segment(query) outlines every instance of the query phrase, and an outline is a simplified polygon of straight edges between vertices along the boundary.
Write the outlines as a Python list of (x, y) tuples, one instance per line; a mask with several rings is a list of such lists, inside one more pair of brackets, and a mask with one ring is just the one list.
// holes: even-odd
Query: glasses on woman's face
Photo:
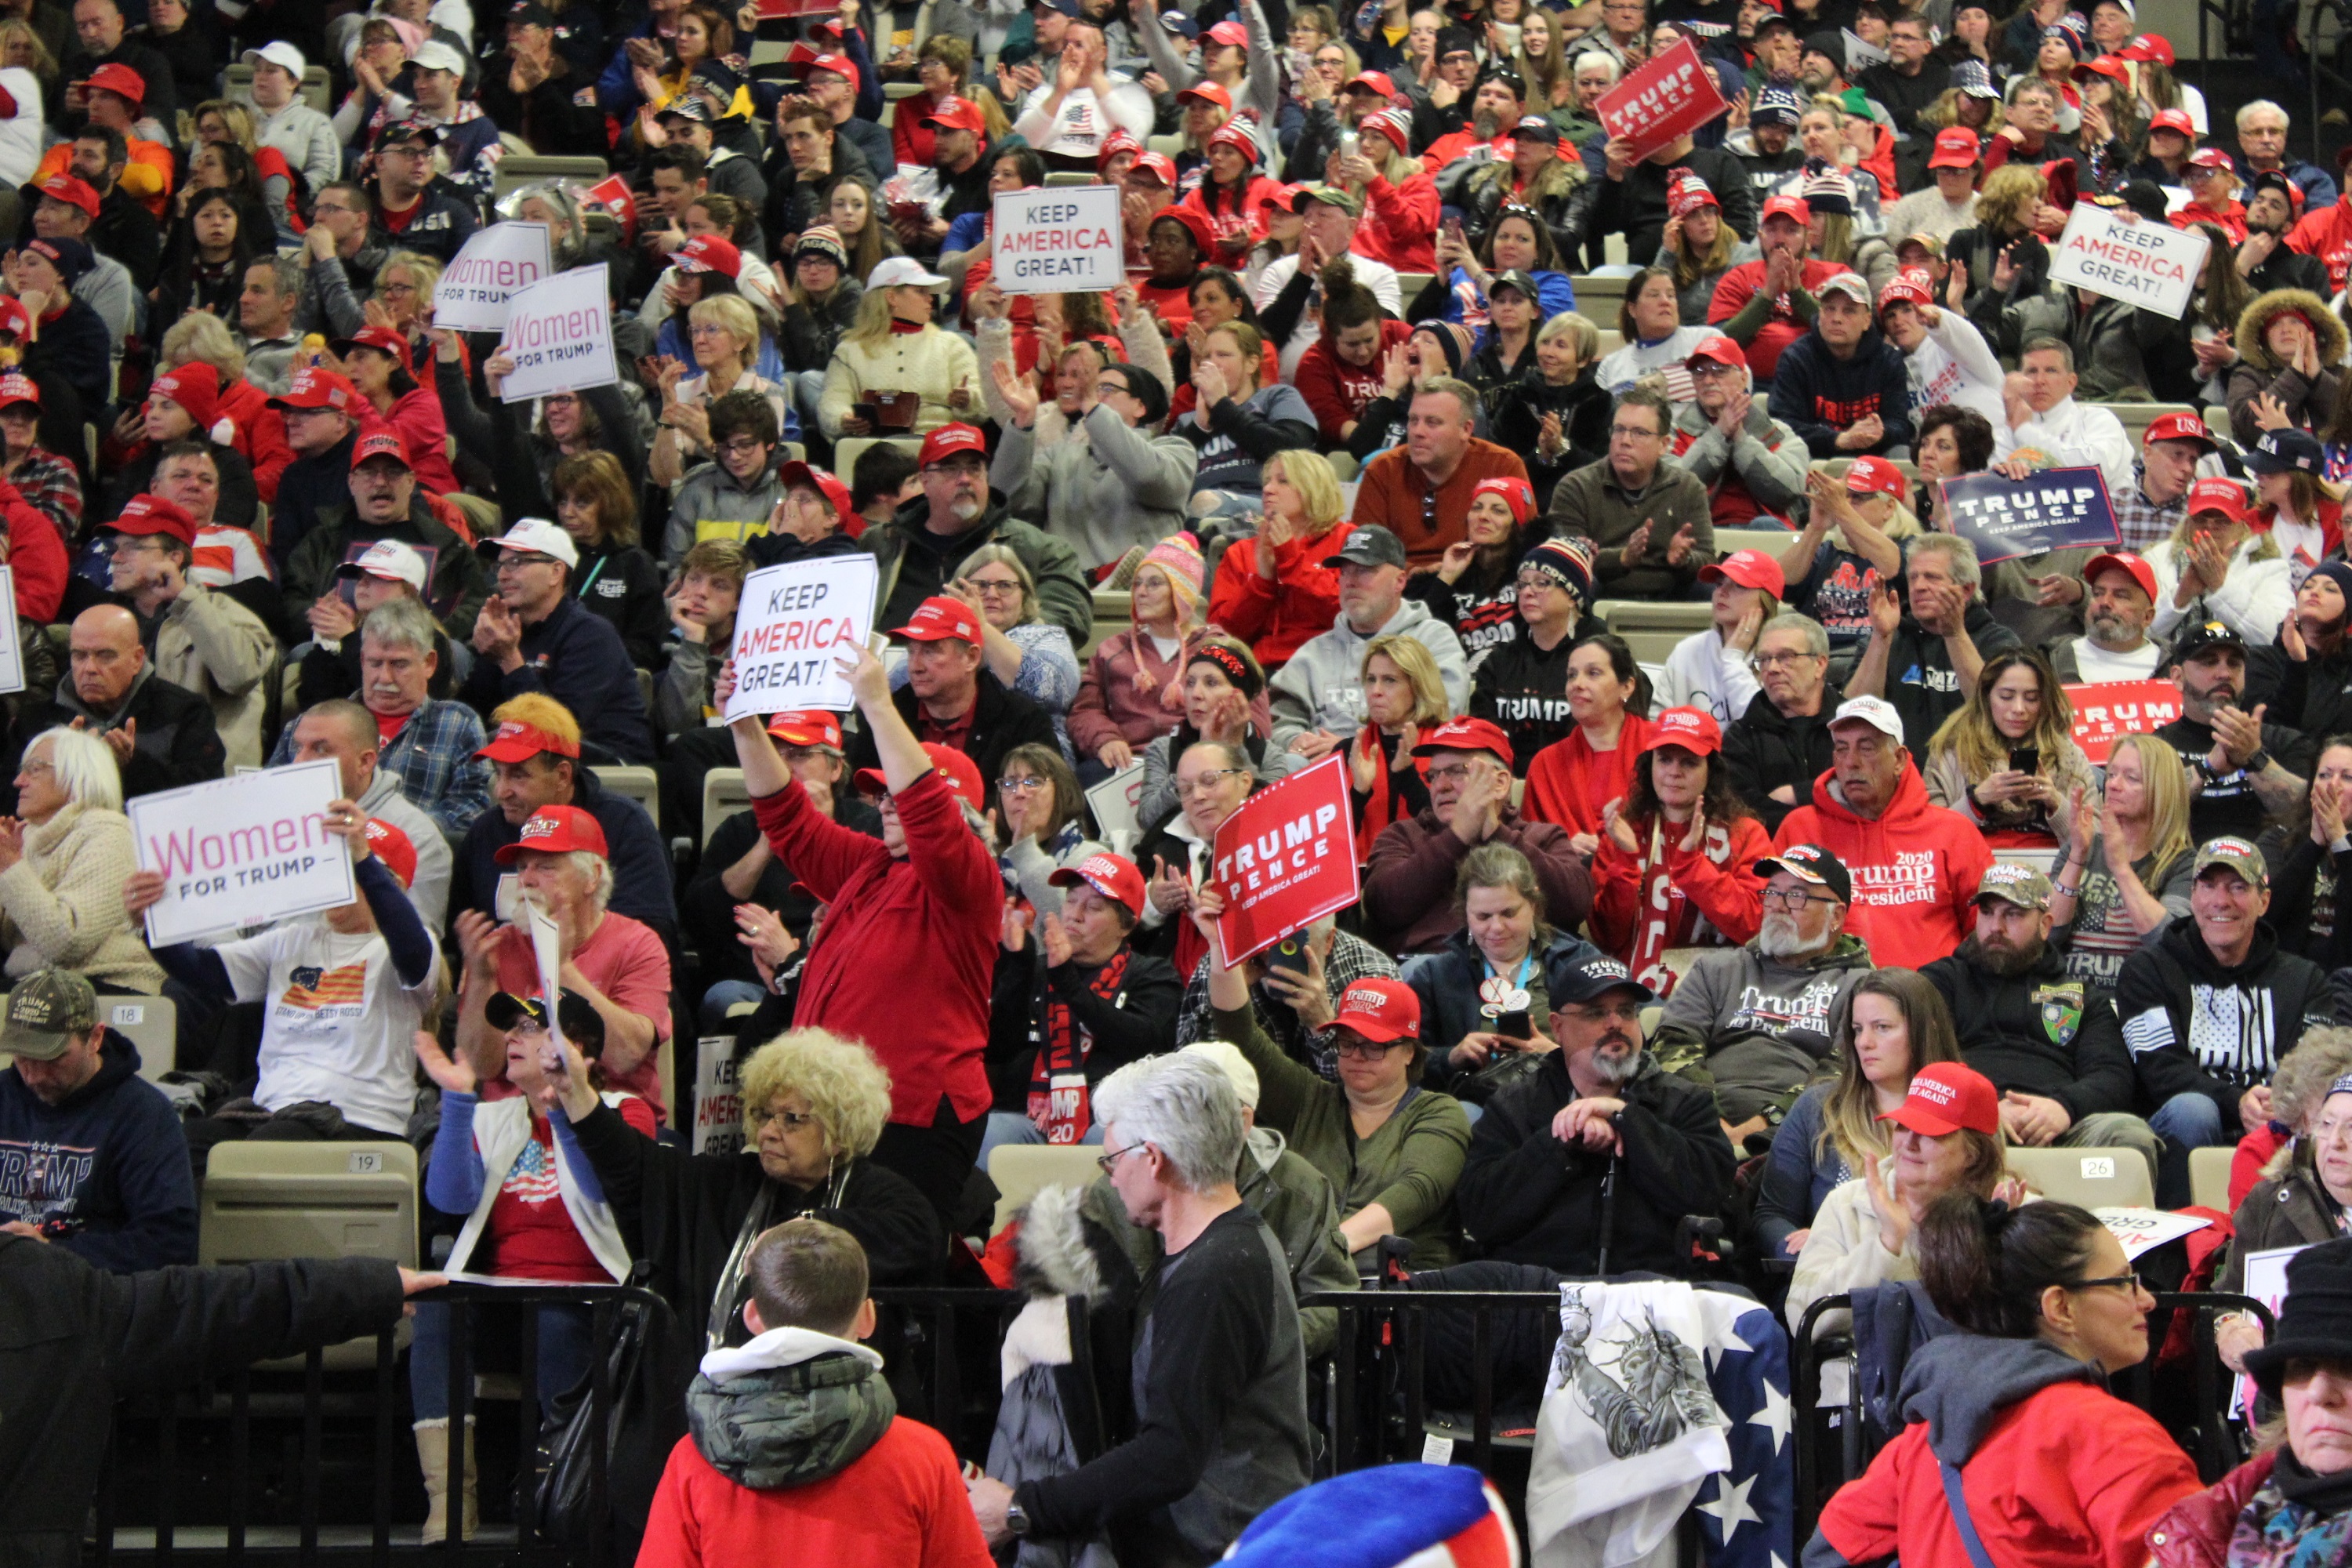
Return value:
[(412, 296), (418, 292), (417, 287), (412, 284), (401, 283), (383, 283), (378, 286), (377, 294), (385, 298)]
[(2063, 1287), (2071, 1291), (2078, 1291), (2103, 1289), (2123, 1289), (2136, 1294), (2143, 1289), (2141, 1277), (2137, 1271), (2119, 1275), (2069, 1282)]
[(1370, 1040), (1359, 1036), (1340, 1041), (1334, 1046), (1334, 1055), (1339, 1058), (1350, 1058), (1360, 1060), (1379, 1060), (1395, 1046), (1403, 1043), (1399, 1041), (1381, 1042)]
[(779, 1122), (787, 1133), (799, 1131), (815, 1125), (817, 1120), (813, 1113), (790, 1111), (778, 1109), (771, 1109), (755, 1116), (756, 1124), (761, 1129)]
[(1041, 777), (1032, 776), (1001, 777), (995, 782), (1001, 794), (1026, 795), (1049, 788), (1050, 781)]
[(727, 334), (728, 329), (719, 323), (695, 323), (689, 327), (689, 337), (697, 341), (719, 338)]
[(1248, 770), (1228, 768), (1206, 771), (1189, 780), (1179, 779), (1176, 788), (1180, 797), (1192, 797), (1213, 793), (1224, 779), (1248, 776)]
[(973, 578), (968, 579), (974, 590), (986, 599), (1019, 594), (1021, 585), (1018, 581), (1008, 578), (1000, 579)]

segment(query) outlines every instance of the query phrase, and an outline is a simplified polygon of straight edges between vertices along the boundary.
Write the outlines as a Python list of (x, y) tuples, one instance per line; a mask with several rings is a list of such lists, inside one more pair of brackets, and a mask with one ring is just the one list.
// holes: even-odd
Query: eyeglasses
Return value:
[(788, 1132), (800, 1131), (815, 1124), (817, 1120), (814, 1113), (772, 1110), (754, 1115), (755, 1124), (761, 1129), (780, 1122)]
[(1034, 776), (1018, 777), (1002, 777), (995, 781), (1000, 793), (1025, 795), (1050, 787), (1051, 780)]
[(1176, 783), (1176, 791), (1181, 797), (1208, 793), (1215, 788), (1219, 781), (1231, 777), (1248, 777), (1249, 770), (1228, 768), (1203, 772), (1188, 781), (1181, 778)]
[(979, 579), (967, 579), (974, 590), (985, 597), (1004, 595), (1015, 594), (1021, 591), (1021, 585), (1017, 581), (1006, 580)]
[(1393, 1046), (1410, 1043), (1402, 1040), (1386, 1042), (1373, 1041), (1359, 1036), (1335, 1044), (1335, 1056), (1363, 1060), (1377, 1060), (1383, 1057)]
[(2065, 1283), (2063, 1288), (2071, 1291), (2112, 1288), (2128, 1289), (2136, 1293), (2144, 1289), (2140, 1275), (2135, 1271), (2120, 1275)]
[(376, 292), (380, 296), (412, 295), (419, 291), (414, 284), (384, 283), (378, 286)]
[(29, 777), (43, 774), (54, 774), (56, 771), (50, 763), (28, 760), (22, 763), (19, 769), (19, 775)]
[(925, 475), (936, 475), (958, 478), (976, 478), (983, 476), (986, 471), (986, 465), (975, 462), (961, 462), (958, 463), (939, 463), (930, 465), (922, 470)]
[(1826, 659), (1828, 655), (1801, 651), (1776, 651), (1757, 654), (1752, 661), (1757, 668), (1771, 668), (1793, 666), (1809, 659)]
[(1777, 889), (1767, 886), (1761, 892), (1761, 900), (1765, 908), (1778, 907), (1791, 912), (1801, 912), (1806, 904), (1813, 902), (1836, 903), (1842, 901), (1831, 897), (1812, 894), (1801, 889)]
[(716, 449), (723, 455), (741, 457), (748, 456), (762, 451), (767, 445), (752, 437), (737, 437), (719, 444)]
[(1622, 426), (1612, 424), (1610, 432), (1611, 438), (1622, 437), (1653, 441), (1663, 439), (1660, 432), (1650, 429)]
[(1111, 1174), (1118, 1161), (1127, 1155), (1148, 1147), (1148, 1142), (1138, 1142), (1097, 1157), (1095, 1162), (1106, 1176)]
[(1425, 770), (1424, 778), (1429, 784), (1466, 782), (1475, 771), (1472, 764), (1465, 763), (1447, 765), (1433, 765)]
[(497, 570), (500, 573), (511, 569), (548, 564), (562, 564), (556, 558), (545, 554), (507, 552), (498, 563)]

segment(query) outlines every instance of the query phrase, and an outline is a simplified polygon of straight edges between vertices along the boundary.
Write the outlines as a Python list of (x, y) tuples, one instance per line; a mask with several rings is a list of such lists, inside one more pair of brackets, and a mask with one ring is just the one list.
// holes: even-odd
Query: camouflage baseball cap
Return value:
[(49, 1061), (63, 1054), (69, 1035), (86, 1032), (97, 1026), (97, 1000), (91, 983), (77, 972), (48, 967), (20, 979), (8, 995), (5, 1029), (0, 1027), (0, 1052), (37, 1061)]
[(1975, 900), (1980, 905), (1987, 898), (1998, 898), (2019, 908), (2046, 910), (2051, 907), (2053, 887), (2046, 876), (2030, 867), (2017, 864), (2000, 863), (1990, 868), (1982, 876)]
[[(2225, 836), (2209, 841), (2198, 848), (2192, 866), (2192, 876), (2200, 878), (2210, 868), (2225, 867), (2233, 870), (2256, 889), (2268, 889), (2269, 875), (2265, 859), (2254, 845), (2242, 837)], [(12, 1026), (15, 1015), (11, 1008)]]

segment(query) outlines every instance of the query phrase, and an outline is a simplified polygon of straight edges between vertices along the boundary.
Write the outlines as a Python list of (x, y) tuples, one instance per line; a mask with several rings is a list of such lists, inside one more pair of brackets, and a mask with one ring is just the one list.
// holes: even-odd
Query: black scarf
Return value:
[(2284, 1497), (2295, 1504), (2331, 1516), (2352, 1510), (2352, 1470), (2324, 1476), (2315, 1474), (2303, 1466), (2289, 1447), (2280, 1448), (2273, 1479)]

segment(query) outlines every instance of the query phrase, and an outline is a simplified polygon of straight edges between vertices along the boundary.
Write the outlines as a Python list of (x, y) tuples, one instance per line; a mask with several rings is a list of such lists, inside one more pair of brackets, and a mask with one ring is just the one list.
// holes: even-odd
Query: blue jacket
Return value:
[[(2336, 180), (2321, 168), (2290, 155), (2283, 160), (2280, 170), (2305, 195), (2305, 211), (2335, 205), (2340, 196)], [(2236, 172), (2241, 181), (2250, 182), (2253, 176), (2244, 158), (2241, 156), (2234, 160)]]
[(1861, 418), (1874, 412), (1883, 423), (1882, 440), (1864, 451), (1880, 456), (1912, 445), (1914, 437), (1907, 372), (1904, 356), (1874, 327), (1866, 331), (1852, 356), (1841, 361), (1828, 348), (1816, 327), (1783, 350), (1769, 390), (1769, 411), (1802, 438), (1813, 458), (1828, 458), (1863, 455), (1837, 447), (1836, 437)]
[[(1430, 1089), (1452, 1092), (1448, 1086), (1463, 1076), (1447, 1061), (1447, 1053), (1469, 1033), (1493, 1030), (1496, 1021), (1482, 1015), (1478, 988), (1487, 973), (1485, 958), (1464, 929), (1450, 935), (1444, 947), (1414, 966), (1409, 983), (1420, 999), (1422, 1013), (1421, 1038), (1429, 1052), (1423, 1084)], [(1541, 955), (1547, 996), (1556, 996), (1570, 982), (1573, 968), (1602, 954), (1594, 945), (1569, 931), (1554, 930)]]
[(497, 706), (527, 692), (544, 692), (563, 704), (581, 722), (583, 741), (608, 750), (624, 763), (651, 763), (655, 759), (654, 737), (643, 694), (624, 644), (610, 622), (583, 608), (567, 594), (546, 618), (523, 628), (520, 647), (523, 665), (510, 673), (502, 671), (494, 658), (477, 658), (459, 695), (488, 721)]
[(81, 1228), (58, 1242), (95, 1268), (127, 1273), (197, 1261), (198, 1220), (194, 1184), (179, 1116), (164, 1094), (138, 1076), (140, 1055), (130, 1040), (109, 1028), (104, 1034), (98, 1075), (56, 1107), (42, 1101), (13, 1067), (0, 1075), (0, 1220), (35, 1223), (52, 1217), (81, 1221)]

